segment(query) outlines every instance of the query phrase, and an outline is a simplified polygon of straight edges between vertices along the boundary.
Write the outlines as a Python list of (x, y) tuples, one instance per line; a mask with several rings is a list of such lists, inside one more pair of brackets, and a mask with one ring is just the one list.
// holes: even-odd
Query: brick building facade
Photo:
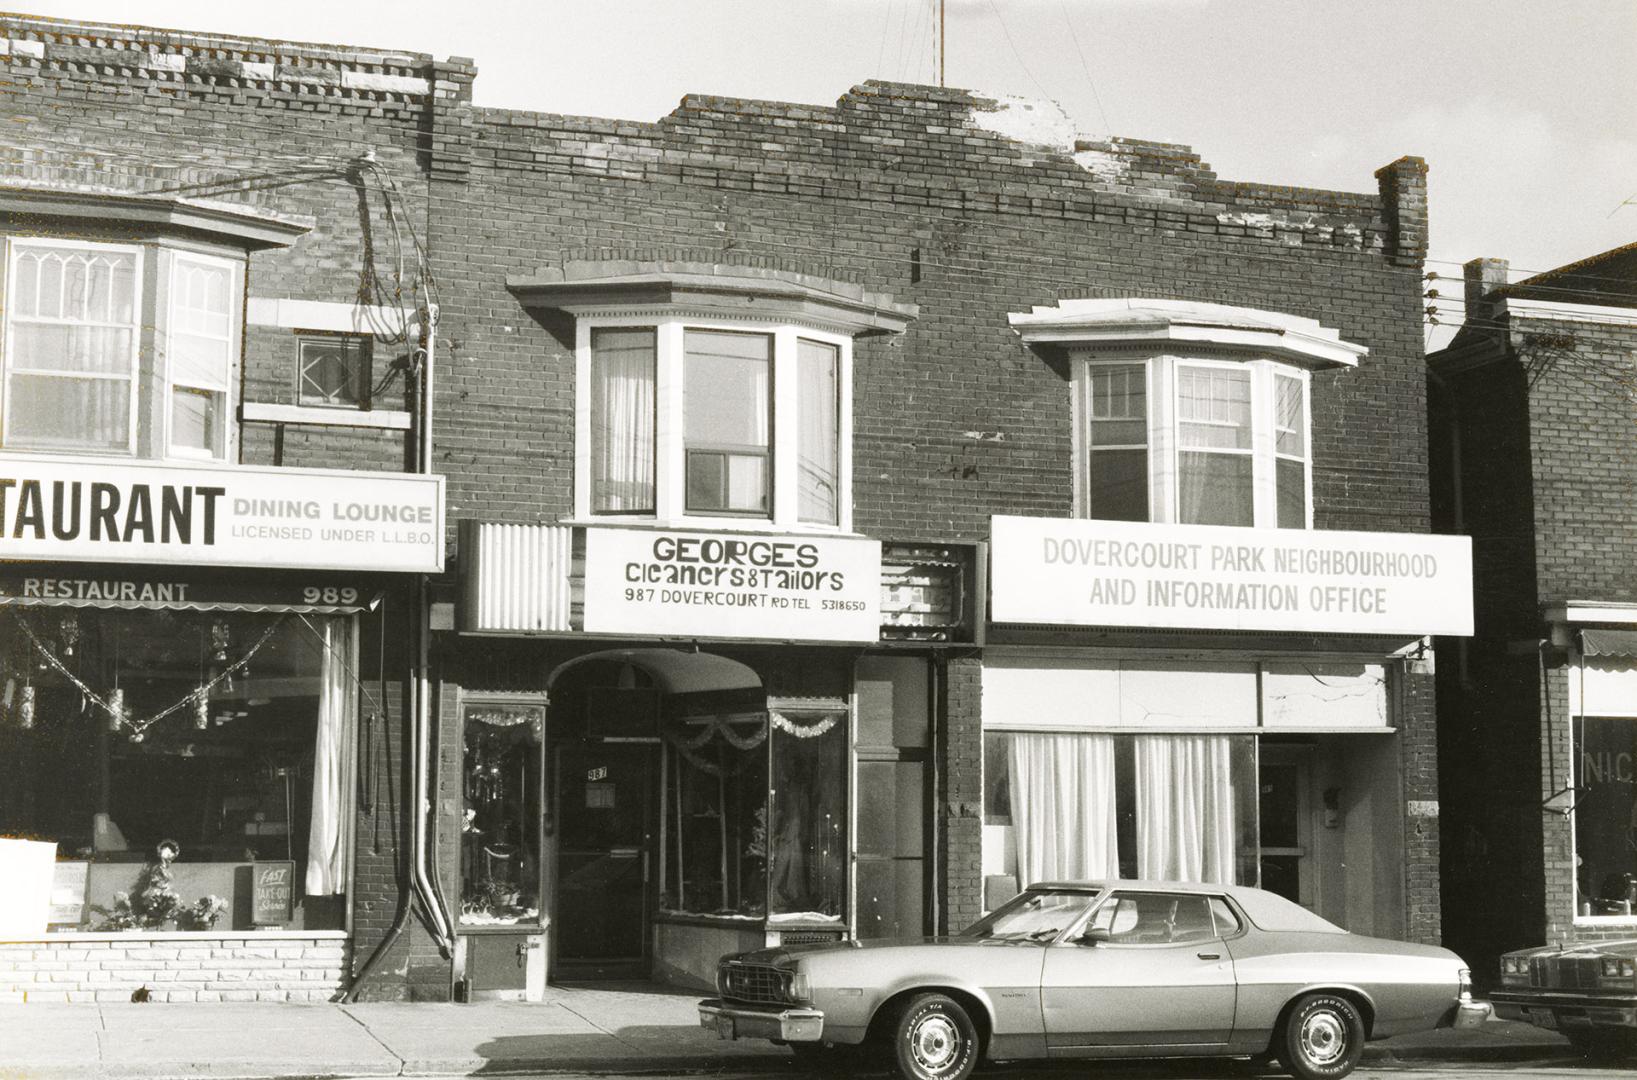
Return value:
[(1451, 947), (1463, 950), (1481, 979), (1495, 980), (1494, 960), (1501, 952), (1530, 945), (1631, 934), (1631, 825), (1630, 726), (1637, 704), (1630, 680), (1637, 606), (1637, 443), (1633, 429), (1633, 359), (1637, 352), (1637, 255), (1629, 245), (1508, 286), (1503, 260), (1476, 260), (1466, 266), (1466, 323), (1449, 347), (1429, 357), (1435, 527), (1473, 536), (1477, 634), (1469, 643), (1453, 642), (1438, 675), (1446, 827), (1444, 898)]
[[(388, 941), (357, 991), (374, 997), (531, 996), (547, 976), (638, 972), (697, 984), (722, 950), (743, 943), (958, 929), (1045, 866), (1067, 876), (1136, 872), (1268, 883), (1351, 928), (1422, 941), (1440, 937), (1438, 752), (1425, 634), (1460, 626), (1415, 605), (1414, 590), (1464, 604), (1459, 553), (1429, 533), (1420, 277), (1426, 242), (1425, 165), (1406, 157), (1381, 168), (1368, 194), (1221, 181), (1188, 147), (1078, 134), (1055, 107), (954, 90), (867, 81), (828, 108), (691, 96), (658, 123), (611, 121), (476, 107), (469, 61), (15, 18), (2, 23), (19, 119), (14, 181), (143, 195), (187, 186), (293, 223), (299, 236), (248, 257), (247, 322), (235, 412), (237, 462), (441, 474), (450, 522), (445, 573), (390, 594), (385, 660), (361, 680), (380, 722), (357, 746), (384, 795), (357, 811), (350, 972)], [(1154, 583), (1104, 561), (1069, 589), (1176, 590), (1172, 603), (1052, 608), (1041, 538), (1101, 552), (1194, 549), (1213, 560)], [(297, 330), (340, 333), (343, 368), (371, 338), (377, 398), (340, 427), (299, 400)], [(1041, 816), (1028, 760), (1060, 744), (1108, 769), (1080, 812)], [(1187, 797), (1214, 822), (1209, 839), (1167, 832), (1134, 806), (1185, 757), (1203, 764)], [(1113, 838), (1098, 862), (1039, 863), (1043, 829), (1067, 828), (1088, 851), (1092, 821)], [(385, 325), (308, 326), (306, 304), (413, 315)], [(1251, 572), (1263, 557), (1322, 569), (1271, 584)], [(432, 784), (428, 843), (405, 806), (419, 785)], [(429, 623), (426, 668), (417, 668), (416, 618)]]

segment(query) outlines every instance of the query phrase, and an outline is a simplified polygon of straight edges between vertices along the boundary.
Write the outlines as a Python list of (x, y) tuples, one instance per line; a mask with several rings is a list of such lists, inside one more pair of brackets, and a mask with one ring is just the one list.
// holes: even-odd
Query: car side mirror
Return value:
[(1078, 945), (1091, 946), (1109, 943), (1112, 939), (1111, 931), (1106, 928), (1094, 927), (1086, 930), (1077, 940)]

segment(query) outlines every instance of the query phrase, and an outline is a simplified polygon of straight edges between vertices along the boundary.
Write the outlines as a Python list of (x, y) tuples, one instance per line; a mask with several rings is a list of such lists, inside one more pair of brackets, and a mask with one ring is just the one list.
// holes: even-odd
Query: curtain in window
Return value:
[(838, 350), (833, 346), (801, 339), (799, 343), (799, 386), (798, 514), (801, 521), (829, 524), (838, 523)]
[(604, 512), (633, 512), (654, 510), (655, 400), (655, 332), (651, 329), (599, 331), (592, 338), (592, 510)]
[(1178, 490), (1179, 522), (1187, 524), (1252, 525), (1254, 510), (1252, 481), (1250, 371), (1180, 366), (1178, 370), (1179, 467)]
[(304, 891), (309, 895), (331, 895), (345, 892), (351, 829), (347, 818), (349, 786), (353, 767), (354, 698), (349, 671), (353, 661), (353, 643), (348, 620), (328, 617), (318, 626), (323, 640), (313, 774), (308, 854)]
[(1153, 736), (1133, 737), (1137, 804), (1136, 825), (1138, 876), (1146, 879), (1225, 883), (1234, 883), (1235, 840), (1234, 801), (1231, 779), (1231, 739), (1219, 736)]
[(1039, 881), (1118, 877), (1114, 736), (1110, 735), (1019, 733), (1010, 737), (1009, 772), (1012, 821), (1016, 840), (1020, 886)]

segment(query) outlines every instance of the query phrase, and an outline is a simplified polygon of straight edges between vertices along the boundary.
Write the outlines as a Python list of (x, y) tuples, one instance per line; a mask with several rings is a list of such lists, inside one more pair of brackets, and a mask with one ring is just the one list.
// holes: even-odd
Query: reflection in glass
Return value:
[(466, 704), (463, 714), (465, 746), (463, 777), (465, 805), (461, 826), (462, 895), (460, 920), (464, 925), (511, 924), (537, 921), (539, 914), (539, 847), (542, 705), (473, 701)]

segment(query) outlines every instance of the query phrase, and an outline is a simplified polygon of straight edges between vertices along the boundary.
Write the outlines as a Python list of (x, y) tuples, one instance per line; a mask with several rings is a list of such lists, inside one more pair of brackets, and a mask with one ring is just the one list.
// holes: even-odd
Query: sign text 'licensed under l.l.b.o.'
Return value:
[(991, 523), (991, 618), (1003, 623), (1370, 634), (1471, 635), (1473, 624), (1471, 553), (1469, 538), (1420, 534), (1263, 529), (996, 516)]
[(586, 530), (584, 629), (589, 632), (779, 640), (875, 641), (880, 629), (880, 542), (853, 538), (592, 528)]
[(436, 476), (280, 468), (203, 466), (17, 456), (0, 463), (0, 558), (78, 562), (117, 562), (171, 565), (436, 572), (442, 570), (444, 521), (443, 480)]

